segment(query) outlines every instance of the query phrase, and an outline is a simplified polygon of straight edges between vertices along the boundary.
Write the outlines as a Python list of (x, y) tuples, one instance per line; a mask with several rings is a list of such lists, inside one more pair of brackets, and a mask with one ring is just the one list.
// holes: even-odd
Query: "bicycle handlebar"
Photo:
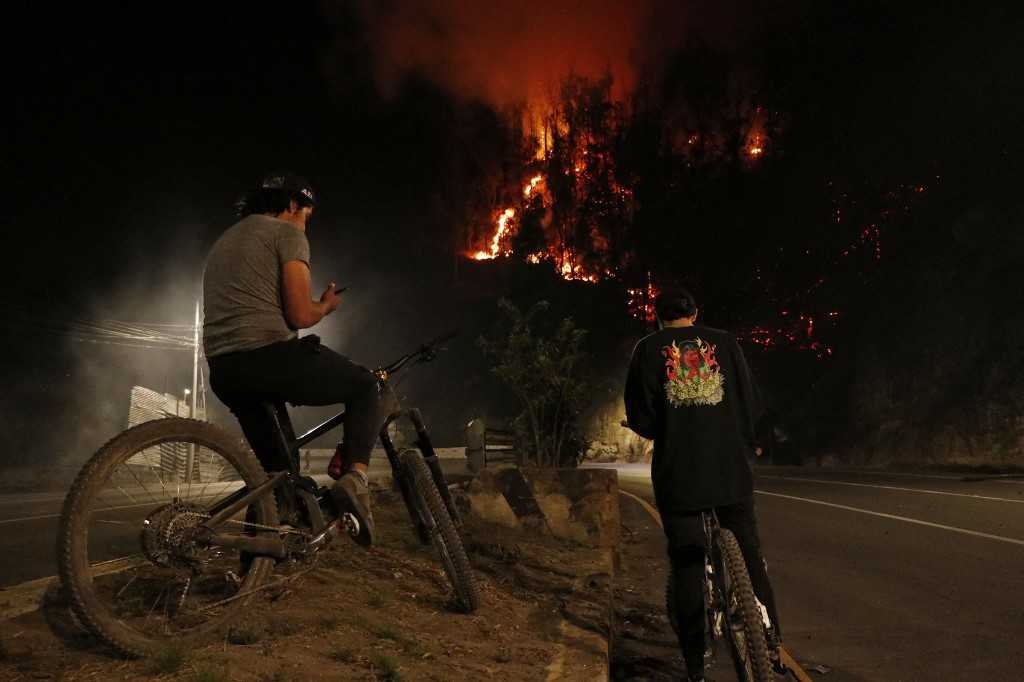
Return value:
[(428, 362), (434, 359), (436, 347), (442, 343), (453, 338), (459, 333), (457, 329), (453, 331), (443, 334), (421, 345), (419, 349), (408, 354), (388, 365), (378, 368), (377, 372), (382, 372), (388, 375), (394, 374), (411, 363)]

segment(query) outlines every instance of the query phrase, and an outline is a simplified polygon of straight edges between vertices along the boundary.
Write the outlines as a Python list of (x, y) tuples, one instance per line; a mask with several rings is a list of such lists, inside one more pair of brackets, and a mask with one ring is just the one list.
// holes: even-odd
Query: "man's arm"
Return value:
[(305, 329), (313, 326), (326, 316), (335, 310), (339, 303), (340, 299), (335, 290), (335, 284), (331, 282), (318, 301), (311, 300), (311, 282), (309, 266), (301, 260), (289, 260), (282, 265), (282, 287), (283, 311), (287, 324), (293, 329)]
[(744, 438), (755, 451), (758, 456), (760, 455), (755, 428), (763, 413), (761, 398), (752, 374), (737, 340), (733, 337), (731, 344), (734, 365), (736, 369), (740, 403), (739, 417), (740, 421), (738, 427)]
[(651, 381), (644, 366), (643, 353), (638, 343), (634, 349), (627, 377), (624, 395), (625, 408), (629, 428), (641, 436), (650, 439), (655, 437), (656, 413), (655, 406), (656, 390), (652, 390)]

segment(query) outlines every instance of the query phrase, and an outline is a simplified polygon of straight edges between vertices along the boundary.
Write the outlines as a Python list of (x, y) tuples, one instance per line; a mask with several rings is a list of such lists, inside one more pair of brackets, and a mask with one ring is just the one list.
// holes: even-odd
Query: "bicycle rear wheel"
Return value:
[(420, 518), (419, 527), (424, 529), (429, 536), (450, 583), (454, 589), (460, 606), (466, 612), (474, 612), (479, 604), (479, 594), (462, 540), (442, 500), (430, 470), (418, 450), (403, 450), (398, 457), (413, 503)]
[(737, 674), (741, 682), (770, 682), (775, 679), (769, 655), (761, 609), (757, 602), (738, 541), (729, 529), (720, 528), (715, 537), (723, 570), (719, 571), (721, 588), (724, 596), (725, 625)]
[[(252, 453), (238, 445), (230, 435), (207, 423), (178, 417), (147, 422), (127, 430), (106, 443), (82, 468), (65, 499), (56, 541), (60, 580), (80, 621), (99, 638), (127, 656), (146, 656), (169, 646), (186, 646), (224, 628), (274, 567), (272, 558), (258, 557), (244, 563), (236, 550), (206, 546), (191, 539), (196, 528), (209, 516), (212, 505), (244, 487), (252, 488), (266, 480), (266, 474)], [(273, 495), (267, 494), (227, 522), (230, 527), (258, 532), (255, 525), (277, 526), (277, 513)]]

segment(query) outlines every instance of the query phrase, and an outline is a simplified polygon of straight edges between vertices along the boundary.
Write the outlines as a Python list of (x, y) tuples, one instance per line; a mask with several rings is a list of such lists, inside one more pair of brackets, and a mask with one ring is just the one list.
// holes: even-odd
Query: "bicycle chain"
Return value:
[[(291, 527), (273, 526), (247, 521), (241, 521), (229, 519), (225, 522), (241, 525), (250, 528), (271, 531), (286, 534), (294, 534), (301, 535), (306, 534), (301, 530)], [(187, 512), (186, 514), (191, 517), (196, 517), (204, 519), (212, 518), (212, 515), (195, 512)]]
[[(227, 523), (237, 523), (252, 528), (256, 528), (260, 530), (272, 530), (275, 532), (281, 532), (281, 534), (300, 536), (306, 535), (305, 531), (298, 528), (288, 527), (281, 525), (266, 525), (262, 523), (257, 523), (253, 521), (237, 521), (233, 519), (227, 519)], [(205, 518), (211, 518), (208, 513)]]

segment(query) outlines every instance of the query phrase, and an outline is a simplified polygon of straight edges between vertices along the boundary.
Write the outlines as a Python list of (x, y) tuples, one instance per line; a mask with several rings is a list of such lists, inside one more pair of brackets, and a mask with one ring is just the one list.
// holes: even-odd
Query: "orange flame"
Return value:
[(528, 185), (524, 186), (524, 196), (529, 197), (538, 184), (543, 180), (543, 176), (539, 174), (531, 179)]
[(508, 221), (515, 216), (515, 209), (508, 208), (498, 216), (498, 228), (492, 239), (490, 247), (490, 251), (478, 251), (472, 257), (477, 260), (482, 260), (493, 259), (500, 255), (500, 244), (501, 240), (509, 231)]
[(746, 150), (747, 154), (752, 157), (757, 157), (763, 154), (764, 150), (762, 138), (761, 134), (754, 134), (751, 138), (751, 140)]

